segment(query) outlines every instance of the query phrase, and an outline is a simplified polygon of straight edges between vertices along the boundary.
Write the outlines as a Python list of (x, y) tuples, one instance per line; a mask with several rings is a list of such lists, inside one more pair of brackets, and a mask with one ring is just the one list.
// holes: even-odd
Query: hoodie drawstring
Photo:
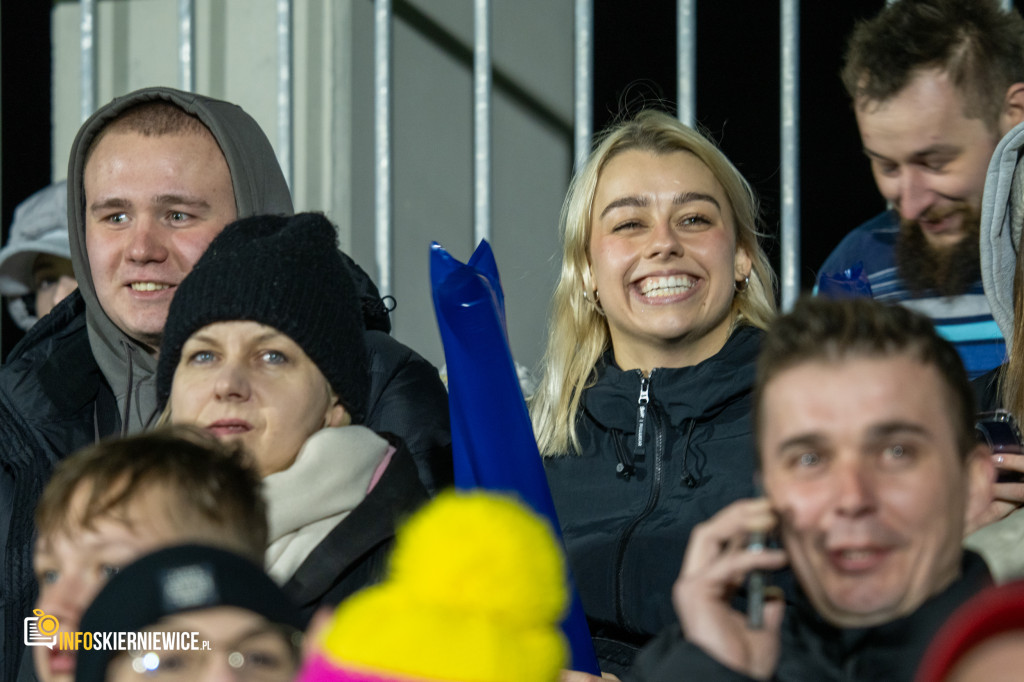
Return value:
[(634, 460), (626, 453), (625, 448), (622, 443), (622, 431), (615, 429), (611, 429), (610, 433), (615, 448), (617, 461), (616, 468), (616, 473), (628, 481), (636, 472), (636, 468), (634, 464)]

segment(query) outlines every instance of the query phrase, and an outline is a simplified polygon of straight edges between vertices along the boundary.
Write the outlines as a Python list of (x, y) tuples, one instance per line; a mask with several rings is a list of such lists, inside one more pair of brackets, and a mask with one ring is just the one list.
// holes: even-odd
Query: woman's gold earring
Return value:
[(734, 288), (737, 293), (742, 293), (748, 288), (749, 284), (749, 276), (745, 276), (741, 284), (738, 280), (734, 282)]

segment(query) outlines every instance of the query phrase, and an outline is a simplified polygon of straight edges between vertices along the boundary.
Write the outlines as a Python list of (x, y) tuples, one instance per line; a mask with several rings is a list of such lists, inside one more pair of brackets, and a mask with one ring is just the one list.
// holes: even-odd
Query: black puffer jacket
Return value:
[[(788, 607), (782, 628), (779, 666), (772, 678), (774, 682), (911, 682), (931, 640), (956, 609), (973, 596), (991, 584), (991, 576), (983, 560), (976, 554), (965, 551), (961, 576), (940, 593), (923, 603), (915, 612), (892, 622), (869, 628), (840, 629), (824, 621), (802, 595), (793, 606)], [(674, 682), (685, 679), (707, 682), (747, 682), (752, 679), (725, 666), (683, 638), (677, 626), (664, 630), (643, 652), (629, 675), (624, 678), (627, 682)]]
[(583, 453), (545, 458), (547, 474), (568, 551), (569, 559), (604, 671), (620, 673), (629, 666), (639, 647), (676, 618), (669, 598), (691, 530), (732, 501), (752, 496), (755, 461), (750, 418), (754, 363), (763, 332), (746, 325), (736, 330), (719, 353), (694, 367), (654, 370), (647, 379), (638, 371), (622, 371), (615, 366), (610, 352), (599, 362), (597, 383), (583, 393), (577, 428)]

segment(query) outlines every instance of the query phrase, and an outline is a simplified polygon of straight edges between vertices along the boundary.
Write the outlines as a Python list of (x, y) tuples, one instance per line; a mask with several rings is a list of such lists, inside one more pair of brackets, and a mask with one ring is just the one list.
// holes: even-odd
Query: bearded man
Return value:
[(879, 190), (891, 208), (848, 234), (821, 267), (817, 291), (824, 296), (863, 295), (913, 308), (932, 319), (941, 335), (954, 343), (972, 379), (1003, 363), (1006, 347), (982, 289), (978, 251), (980, 212), (987, 168), (995, 147), (1003, 135), (1024, 119), (1024, 19), (1014, 10), (1004, 11), (997, 0), (905, 0), (887, 5), (878, 15), (857, 25), (848, 43), (842, 77), (853, 104), (860, 136)]

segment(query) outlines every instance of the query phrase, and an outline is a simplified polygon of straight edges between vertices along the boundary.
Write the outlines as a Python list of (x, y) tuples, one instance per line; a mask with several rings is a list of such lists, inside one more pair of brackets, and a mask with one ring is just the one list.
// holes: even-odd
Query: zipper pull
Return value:
[(640, 392), (638, 402), (637, 419), (633, 452), (634, 455), (644, 455), (645, 426), (647, 417), (647, 409), (649, 401), (649, 388), (650, 378), (645, 376), (641, 378)]

